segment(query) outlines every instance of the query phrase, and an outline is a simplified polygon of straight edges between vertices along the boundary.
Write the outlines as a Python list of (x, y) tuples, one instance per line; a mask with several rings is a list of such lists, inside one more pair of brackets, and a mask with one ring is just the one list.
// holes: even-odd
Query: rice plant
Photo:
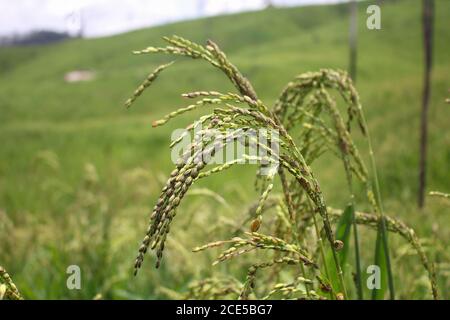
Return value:
[[(426, 255), (413, 229), (402, 222), (386, 215), (383, 209), (374, 156), (368, 129), (357, 91), (345, 71), (324, 69), (299, 75), (286, 85), (272, 107), (261, 101), (249, 80), (230, 61), (216, 43), (210, 41), (204, 46), (177, 36), (163, 38), (169, 45), (160, 47), (149, 47), (133, 53), (140, 55), (157, 53), (206, 61), (224, 74), (238, 92), (199, 91), (184, 93), (182, 97), (195, 102), (180, 108), (153, 122), (154, 128), (163, 125), (191, 110), (214, 109), (188, 125), (185, 134), (172, 142), (171, 149), (180, 144), (186, 135), (195, 136), (186, 151), (180, 155), (150, 215), (148, 227), (134, 264), (135, 276), (141, 267), (148, 250), (155, 251), (157, 269), (162, 262), (166, 241), (179, 206), (192, 186), (199, 180), (224, 171), (247, 160), (259, 161), (255, 184), (261, 195), (248, 211), (242, 213), (243, 227), (231, 233), (230, 239), (219, 240), (194, 248), (194, 253), (221, 246), (225, 248), (213, 264), (228, 263), (239, 258), (250, 257), (256, 252), (271, 252), (263, 255), (266, 261), (251, 262), (244, 280), (209, 278), (194, 283), (184, 298), (211, 298), (226, 297), (242, 299), (363, 299), (363, 280), (361, 268), (360, 227), (374, 228), (377, 232), (373, 264), (381, 269), (381, 288), (372, 291), (372, 299), (384, 299), (388, 290), (390, 299), (395, 299), (393, 271), (391, 266), (388, 233), (400, 234), (415, 249), (423, 266), (428, 273), (430, 292), (433, 298), (438, 299), (434, 267)], [(311, 165), (326, 153), (331, 153), (341, 160), (346, 179), (345, 184), (348, 191), (347, 206), (344, 211), (332, 208), (327, 203)], [(242, 133), (249, 130), (263, 132), (267, 141), (276, 143), (277, 149), (268, 148), (266, 156), (255, 156), (248, 153), (219, 165), (214, 165), (209, 161), (217, 152), (237, 143)], [(173, 62), (155, 68), (125, 103), (128, 108)], [(355, 130), (350, 130), (356, 125), (367, 142), (370, 159), (370, 171), (365, 163), (354, 141)], [(268, 147), (256, 139), (245, 140), (244, 146), (263, 149)], [(353, 282), (347, 260), (351, 247), (353, 251), (355, 276)], [(293, 270), (290, 282), (278, 282), (281, 270)], [(368, 205), (372, 213), (361, 213), (355, 209)], [(258, 280), (264, 272), (265, 286), (258, 287)], [(355, 192), (363, 188), (365, 201)], [(198, 134), (198, 128), (202, 128), (202, 133), (214, 132), (214, 134)], [(274, 191), (279, 183), (281, 192)], [(271, 134), (269, 130), (277, 131), (277, 135)]]

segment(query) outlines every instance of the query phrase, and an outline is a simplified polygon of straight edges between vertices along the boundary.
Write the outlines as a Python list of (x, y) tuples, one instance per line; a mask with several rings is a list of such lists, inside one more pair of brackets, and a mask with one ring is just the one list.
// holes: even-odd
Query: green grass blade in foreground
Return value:
[[(335, 236), (336, 240), (341, 240), (344, 244), (343, 248), (338, 252), (339, 263), (343, 271), (345, 271), (345, 266), (347, 259), (349, 247), (353, 215), (353, 205), (349, 204), (340, 218), (336, 229)], [(328, 248), (325, 262), (328, 267), (330, 274), (329, 273), (331, 283), (333, 288), (340, 288), (338, 275), (334, 266), (334, 263), (332, 251)]]
[[(369, 153), (372, 170), (373, 177), (375, 190), (375, 201), (379, 211), (379, 221), (378, 232), (377, 237), (382, 239), (383, 250), (384, 255), (383, 259), (385, 262), (385, 264), (388, 280), (390, 295), (390, 297), (393, 301), (395, 298), (395, 291), (394, 287), (392, 270), (390, 260), (389, 250), (388, 246), (386, 229), (384, 221), (384, 211), (381, 199), (381, 194), (375, 158), (370, 135), (364, 113), (361, 109), (361, 118), (362, 124), (366, 129), (366, 137), (369, 150)], [(376, 249), (377, 254), (380, 250)], [(377, 240), (377, 248), (379, 247)]]
[(352, 210), (352, 221), (354, 237), (355, 262), (356, 271), (355, 278), (355, 282), (357, 289), (357, 296), (359, 300), (363, 300), (364, 298), (362, 284), (361, 263), (360, 253), (359, 240), (358, 231), (355, 214), (355, 208), (353, 204), (351, 204)]

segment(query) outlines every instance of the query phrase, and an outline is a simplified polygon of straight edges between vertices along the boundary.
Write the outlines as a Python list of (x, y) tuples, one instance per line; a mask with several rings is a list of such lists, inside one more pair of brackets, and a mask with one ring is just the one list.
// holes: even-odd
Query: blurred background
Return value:
[[(132, 277), (132, 265), (147, 223), (148, 215), (172, 167), (169, 145), (171, 132), (190, 123), (198, 114), (194, 113), (155, 130), (151, 122), (187, 103), (180, 98), (181, 93), (200, 90), (234, 91), (225, 77), (205, 63), (183, 59), (170, 69), (127, 111), (122, 104), (150, 71), (171, 58), (160, 55), (132, 55), (133, 50), (163, 45), (162, 36), (176, 34), (201, 43), (211, 39), (218, 43), (232, 61), (252, 82), (261, 99), (269, 105), (274, 102), (286, 83), (300, 73), (327, 68), (350, 70), (355, 80), (372, 134), (386, 213), (403, 220), (416, 229), (430, 258), (436, 262), (441, 293), (449, 299), (449, 201), (425, 196), (431, 190), (450, 192), (450, 133), (449, 124), (450, 52), (449, 0), (434, 0), (432, 60), (429, 85), (426, 183), (424, 205), (418, 209), (421, 110), (427, 50), (424, 45), (423, 2), (419, 0), (338, 1), (328, 0), (201, 0), (131, 1), (107, 0), (59, 1), (55, 0), (0, 0), (0, 264), (7, 269), (26, 299), (65, 298), (165, 299), (176, 297), (193, 281), (214, 274), (232, 274), (243, 281), (247, 269), (234, 265), (210, 266), (217, 252), (191, 253), (192, 248), (210, 241), (228, 238), (230, 229), (244, 220), (242, 209), (258, 197), (253, 190), (255, 167), (239, 166), (222, 175), (200, 182), (182, 204), (172, 230), (161, 268), (155, 271), (150, 256), (137, 277)], [(430, 298), (425, 274), (410, 247), (398, 237), (392, 236), (394, 272), (400, 297)], [(330, 154), (313, 166), (330, 205), (342, 208), (345, 204), (344, 176), (340, 161)], [(68, 290), (66, 268), (75, 264), (81, 267), (82, 286), (81, 290)], [(381, 8), (381, 30), (371, 30), (366, 27), (367, 9), (373, 3)], [(364, 248), (365, 265), (371, 264), (373, 248)], [(367, 154), (365, 145), (361, 144), (361, 152)], [(369, 210), (363, 204), (358, 210)]]

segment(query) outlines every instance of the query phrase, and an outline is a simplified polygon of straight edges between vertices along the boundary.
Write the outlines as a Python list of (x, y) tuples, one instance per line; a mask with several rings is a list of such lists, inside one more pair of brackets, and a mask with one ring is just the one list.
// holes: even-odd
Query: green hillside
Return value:
[[(208, 263), (214, 257), (200, 252), (192, 259), (191, 247), (216, 238), (207, 223), (219, 219), (217, 211), (223, 212), (224, 223), (239, 219), (239, 209), (252, 198), (254, 168), (235, 168), (226, 175), (199, 184), (204, 195), (192, 196), (179, 210), (186, 215), (173, 225), (173, 236), (161, 269), (153, 270), (150, 262), (136, 279), (132, 277), (131, 267), (139, 241), (145, 230), (148, 213), (171, 166), (169, 144), (171, 131), (189, 124), (187, 119), (176, 120), (161, 128), (151, 128), (151, 121), (187, 103), (179, 95), (184, 92), (203, 90), (229, 91), (233, 89), (221, 73), (202, 62), (180, 59), (128, 111), (122, 104), (150, 71), (171, 58), (160, 55), (131, 55), (132, 50), (162, 44), (161, 36), (175, 34), (203, 43), (210, 38), (220, 45), (230, 59), (252, 82), (261, 99), (270, 105), (287, 82), (299, 73), (326, 68), (346, 69), (348, 53), (348, 13), (345, 5), (286, 8), (223, 16), (178, 23), (100, 39), (82, 39), (41, 47), (0, 48), (0, 265), (4, 265), (13, 276), (18, 286), (27, 298), (92, 298), (99, 293), (108, 298), (163, 298), (169, 293), (160, 286), (177, 291), (185, 289), (189, 281), (211, 273)], [(449, 287), (448, 273), (449, 205), (431, 197), (424, 212), (414, 209), (417, 186), (419, 112), (421, 103), (422, 65), (421, 0), (403, 0), (382, 4), (382, 30), (372, 31), (365, 27), (365, 3), (359, 7), (358, 70), (357, 85), (372, 133), (386, 211), (407, 221), (431, 245), (428, 252), (443, 270), (439, 279), (441, 288)], [(428, 190), (450, 191), (450, 151), (449, 106), (444, 99), (450, 96), (450, 31), (448, 23), (449, 1), (439, 0), (436, 4), (434, 62), (430, 116)], [(417, 258), (411, 255), (400, 240), (392, 239), (402, 258), (395, 262), (396, 282), (413, 284), (397, 289), (401, 294), (429, 298), (425, 284), (402, 270), (418, 269)], [(343, 206), (341, 163), (331, 156), (314, 168), (330, 205)], [(66, 267), (71, 264), (79, 264), (83, 273), (83, 289), (72, 291), (66, 289)], [(92, 82), (64, 83), (64, 73), (80, 69), (89, 69), (97, 74)], [(217, 271), (239, 274), (239, 270), (222, 266)], [(373, 250), (363, 254), (369, 265)]]

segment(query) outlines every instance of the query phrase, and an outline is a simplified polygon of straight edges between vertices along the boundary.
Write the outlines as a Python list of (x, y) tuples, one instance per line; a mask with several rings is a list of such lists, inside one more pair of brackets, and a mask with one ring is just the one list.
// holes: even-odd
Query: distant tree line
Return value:
[(61, 32), (42, 30), (40, 31), (34, 31), (30, 33), (22, 35), (16, 35), (4, 37), (0, 38), (0, 46), (11, 46), (34, 45), (41, 45), (46, 44), (63, 41), (72, 37), (66, 32)]

